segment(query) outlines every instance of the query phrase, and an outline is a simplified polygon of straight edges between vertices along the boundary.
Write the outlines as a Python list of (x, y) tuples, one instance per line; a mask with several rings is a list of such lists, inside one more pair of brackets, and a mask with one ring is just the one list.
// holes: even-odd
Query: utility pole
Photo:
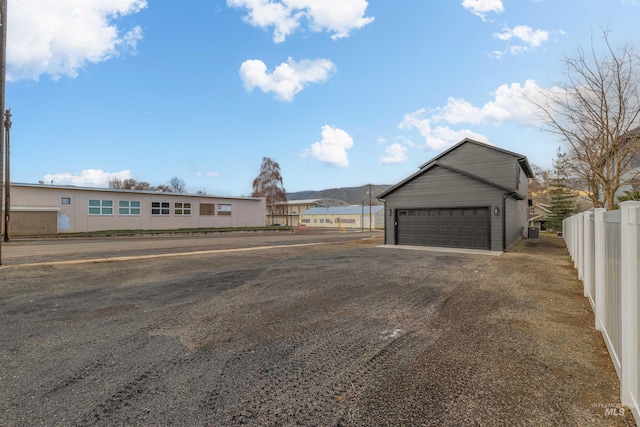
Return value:
[[(0, 112), (5, 112), (5, 91), (6, 69), (6, 49), (7, 27), (7, 4), (8, 0), (0, 0), (0, 83)], [(0, 120), (0, 181), (4, 180), (4, 120)], [(3, 187), (2, 182), (0, 182), (0, 200), (2, 200), (2, 195)], [(1, 247), (0, 243), (0, 265), (2, 264)]]
[(371, 208), (372, 200), (372, 186), (373, 185), (369, 184), (369, 192), (368, 190), (369, 198), (369, 231), (372, 231), (372, 206)]
[(5, 185), (5, 208), (4, 225), (5, 223), (4, 241), (8, 242), (10, 238), (10, 215), (11, 211), (10, 206), (10, 184), (11, 180), (10, 176), (10, 131), (12, 123), (11, 120), (11, 110), (7, 108), (5, 115), (4, 125), (5, 127), (6, 155), (5, 164), (6, 162)]

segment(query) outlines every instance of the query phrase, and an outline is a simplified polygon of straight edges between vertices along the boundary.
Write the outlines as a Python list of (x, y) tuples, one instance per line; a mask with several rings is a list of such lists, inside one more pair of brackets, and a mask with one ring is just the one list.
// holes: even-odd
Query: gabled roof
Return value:
[(467, 138), (465, 139), (436, 156), (426, 163), (420, 166), (419, 170), (397, 184), (389, 188), (377, 196), (378, 199), (382, 199), (386, 196), (407, 183), (437, 166), (451, 171), (494, 187), (512, 195), (515, 199), (524, 200), (528, 197), (520, 193), (516, 189), (505, 187), (479, 176), (460, 169), (442, 163), (439, 160), (460, 146), (469, 143), (493, 150), (515, 157), (528, 178), (533, 178), (533, 173), (526, 157), (522, 155), (490, 145)]
[(495, 146), (483, 143), (469, 138), (466, 138), (461, 141), (455, 145), (444, 151), (421, 166), (420, 165), (420, 169), (424, 168), (431, 163), (437, 161), (462, 145), (468, 143), (474, 144), (482, 147), (490, 149), (515, 157), (525, 173), (528, 178), (533, 178), (533, 173), (526, 156), (513, 152), (499, 148)]
[(527, 197), (516, 190), (512, 188), (508, 188), (476, 175), (454, 167), (436, 161), (434, 162), (430, 162), (422, 166), (418, 171), (399, 183), (391, 187), (376, 197), (380, 200), (397, 189), (403, 186), (407, 183), (424, 174), (436, 167), (440, 167), (467, 177), (493, 187), (502, 191), (505, 193), (510, 193), (511, 196), (519, 200), (525, 200)]

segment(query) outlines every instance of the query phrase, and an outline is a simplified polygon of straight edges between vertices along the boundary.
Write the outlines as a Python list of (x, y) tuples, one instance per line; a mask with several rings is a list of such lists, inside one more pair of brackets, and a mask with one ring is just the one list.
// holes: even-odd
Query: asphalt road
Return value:
[[(631, 425), (628, 416), (608, 416), (599, 404), (617, 404), (616, 377), (601, 340), (590, 324), (588, 306), (576, 284), (559, 238), (523, 243), (511, 253), (498, 257), (379, 248), (380, 233), (351, 234), (218, 236), (181, 238), (115, 239), (80, 241), (24, 241), (3, 245), (4, 266), (0, 268), (0, 425), (200, 425), (223, 426), (252, 425), (360, 425)], [(556, 268), (553, 278), (546, 270)]]

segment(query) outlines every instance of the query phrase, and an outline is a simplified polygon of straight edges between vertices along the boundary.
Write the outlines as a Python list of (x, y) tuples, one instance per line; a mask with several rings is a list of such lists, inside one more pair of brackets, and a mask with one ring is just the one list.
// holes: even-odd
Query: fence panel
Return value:
[(596, 306), (595, 273), (595, 247), (594, 243), (595, 233), (595, 216), (593, 211), (583, 212), (584, 218), (584, 235), (583, 270), (584, 294), (589, 300), (594, 311)]
[(639, 331), (640, 293), (639, 289), (640, 283), (640, 276), (638, 272), (638, 260), (640, 256), (640, 202), (624, 202), (621, 207), (621, 243), (622, 247), (621, 268), (621, 280), (622, 284), (621, 297), (622, 301), (621, 308), (622, 339), (621, 357), (622, 361), (621, 372), (621, 396), (622, 402), (630, 406), (637, 421), (640, 420), (639, 402), (640, 389), (639, 370), (640, 353), (639, 349), (640, 341), (638, 335)]
[(605, 226), (605, 282), (604, 303), (606, 307), (606, 313), (603, 322), (603, 328), (602, 332), (613, 361), (616, 370), (620, 376), (621, 326), (621, 292), (620, 269), (620, 211), (611, 211), (604, 214)]
[(601, 331), (620, 381), (621, 399), (622, 403), (630, 407), (637, 422), (640, 422), (640, 240), (640, 202), (623, 202), (619, 210), (607, 212), (603, 209), (597, 209), (593, 212), (586, 212), (569, 217), (563, 221), (563, 235), (579, 277), (583, 281), (585, 297), (588, 297), (595, 313), (596, 330)]

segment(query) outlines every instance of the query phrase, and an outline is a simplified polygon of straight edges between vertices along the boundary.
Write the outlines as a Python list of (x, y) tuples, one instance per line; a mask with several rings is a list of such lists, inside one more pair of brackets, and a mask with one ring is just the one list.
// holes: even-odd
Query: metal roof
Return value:
[(144, 190), (118, 189), (110, 188), (88, 187), (83, 187), (71, 185), (43, 184), (35, 184), (11, 182), (11, 187), (27, 187), (32, 188), (73, 190), (97, 192), (129, 193), (146, 194), (161, 195), (169, 197), (190, 197), (209, 198), (233, 200), (253, 200), (257, 201), (261, 199), (260, 197), (245, 197), (219, 196), (207, 194), (179, 193), (158, 191)]
[(289, 205), (315, 204), (321, 205), (327, 203), (333, 203), (337, 202), (345, 205), (349, 205), (347, 203), (339, 199), (329, 198), (318, 198), (314, 199), (310, 199), (292, 200), (287, 200), (286, 204)]
[[(338, 207), (318, 207), (309, 209), (301, 213), (301, 215), (321, 215), (325, 214), (334, 215), (361, 215), (363, 211), (362, 205), (350, 205), (352, 206)], [(384, 206), (380, 205), (371, 206), (371, 213), (375, 214), (384, 209)], [(364, 213), (368, 215), (369, 211), (369, 206), (364, 206)]]

